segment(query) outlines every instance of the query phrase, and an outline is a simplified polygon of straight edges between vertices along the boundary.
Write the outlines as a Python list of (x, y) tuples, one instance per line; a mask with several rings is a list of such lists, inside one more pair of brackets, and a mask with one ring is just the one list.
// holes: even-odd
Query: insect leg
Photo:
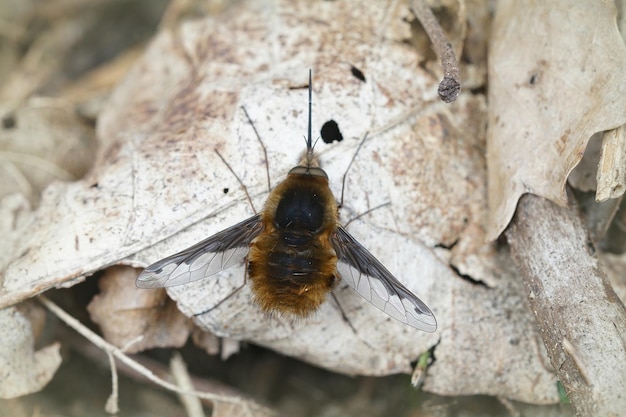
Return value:
[[(345, 186), (345, 182), (349, 171), (357, 156), (360, 150), (367, 139), (369, 132), (366, 132), (364, 136), (358, 146), (354, 154), (343, 175), (342, 180), (342, 184), (341, 199), (337, 207), (340, 208), (343, 206)], [(390, 202), (386, 202), (379, 205), (375, 207), (369, 209), (355, 217), (349, 220), (344, 226), (345, 229), (352, 222), (368, 214), (373, 211), (386, 206), (390, 204)]]
[[(348, 325), (351, 329), (357, 338), (358, 338), (363, 341), (363, 343), (370, 347), (370, 348), (375, 349), (375, 347), (374, 347), (368, 343), (366, 339), (360, 337), (359, 334), (355, 328), (352, 324), (347, 315), (343, 309), (334, 291), (335, 290), (331, 291), (331, 295), (337, 306), (341, 314), (342, 318)], [(346, 288), (348, 287), (343, 287)]]
[[(268, 191), (271, 191), (271, 184), (270, 179), (268, 158), (267, 154), (267, 150), (253, 122), (244, 106), (241, 107), (246, 117), (251, 125), (256, 136), (262, 148), (264, 155), (266, 168), (266, 172), (268, 187)], [(216, 154), (217, 154), (226, 166), (235, 177), (243, 189), (255, 215), (257, 212), (255, 208), (246, 186), (241, 179), (235, 172), (230, 165), (220, 153), (216, 148), (215, 150)]]
[(239, 183), (242, 187), (251, 206), (255, 215), (257, 212), (255, 208), (250, 195), (245, 185), (238, 175), (235, 172), (230, 165), (225, 159), (219, 152), (217, 149), (214, 149), (215, 152), (231, 172), (235, 177)]
[(348, 318), (339, 301), (334, 291), (331, 291), (331, 295), (337, 306), (341, 315), (343, 320), (347, 323), (354, 333), (358, 335), (357, 331), (356, 330)]
[(345, 224), (343, 225), (347, 230), (348, 225), (354, 221), (380, 208), (387, 206), (391, 204), (390, 202), (386, 202), (379, 205), (369, 209), (362, 213), (351, 219)]
[(366, 140), (368, 136), (369, 132), (366, 132), (363, 138), (359, 144), (351, 160), (346, 169), (342, 178), (342, 189), (340, 203), (338, 204), (338, 208), (341, 208), (343, 205), (344, 197), (345, 183), (347, 176), (347, 175), (361, 148)]
[(241, 107), (246, 117), (251, 125), (256, 136), (263, 150), (265, 160), (266, 164), (266, 171), (268, 187), (268, 191), (271, 191), (271, 186), (269, 168), (269, 164), (268, 159), (267, 150), (254, 124), (247, 111), (243, 105)]

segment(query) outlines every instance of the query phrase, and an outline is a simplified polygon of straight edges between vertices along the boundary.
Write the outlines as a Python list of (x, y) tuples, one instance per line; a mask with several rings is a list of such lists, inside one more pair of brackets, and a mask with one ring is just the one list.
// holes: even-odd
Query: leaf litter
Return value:
[[(542, 348), (506, 251), (486, 241), (494, 224), (487, 214), (485, 142), (486, 104), (483, 96), (465, 91), (449, 110), (436, 103), (437, 77), (418, 66), (423, 57), (402, 41), (409, 37), (408, 8), (397, 3), (381, 18), (378, 5), (341, 6), (275, 3), (271, 10), (250, 1), (226, 11), (223, 16), (184, 23), (178, 31), (162, 30), (111, 97), (98, 122), (99, 153), (94, 166), (83, 180), (73, 183), (55, 183), (47, 188), (37, 209), (33, 210), (11, 198), (4, 198), (1, 210), (12, 218), (2, 226), (14, 243), (4, 276), (0, 301), (5, 307), (56, 286), (69, 286), (112, 264), (143, 266), (201, 239), (248, 216), (251, 210), (231, 173), (216, 159), (213, 149), (218, 146), (260, 206), (266, 194), (263, 158), (239, 106), (247, 108), (267, 147), (272, 180), (274, 184), (298, 161), (299, 137), (304, 131), (306, 104), (301, 86), (309, 67), (314, 68), (314, 121), (319, 126), (328, 119), (336, 119), (346, 139), (341, 144), (317, 146), (335, 194), (340, 195), (340, 178), (360, 138), (369, 130), (374, 131), (349, 175), (343, 222), (388, 201), (390, 207), (376, 210), (350, 225), (353, 234), (435, 310), (441, 329), (437, 335), (417, 334), (388, 320), (351, 293), (340, 288), (337, 297), (357, 332), (348, 331), (335, 306), (329, 302), (307, 323), (276, 322), (259, 315), (245, 290), (209, 317), (195, 318), (196, 324), (221, 336), (257, 343), (329, 369), (352, 374), (380, 375), (410, 371), (410, 362), (437, 343), (435, 362), (424, 385), (426, 390), (451, 395), (483, 393), (541, 403), (555, 402), (554, 375), (545, 367)], [(243, 278), (243, 268), (233, 268), (214, 279), (167, 291), (188, 317), (213, 305)], [(128, 300), (118, 303), (121, 312), (146, 295), (130, 287)], [(366, 83), (350, 75), (352, 64), (365, 73)]]

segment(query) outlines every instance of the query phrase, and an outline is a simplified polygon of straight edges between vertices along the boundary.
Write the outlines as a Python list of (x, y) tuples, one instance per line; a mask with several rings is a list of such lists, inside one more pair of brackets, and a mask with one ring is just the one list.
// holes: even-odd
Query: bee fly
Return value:
[(344, 279), (358, 294), (391, 317), (418, 329), (430, 332), (436, 330), (436, 321), (433, 314), (425, 304), (393, 276), (375, 257), (352, 237), (338, 222), (338, 206), (329, 186), (328, 178), (314, 154), (311, 136), (311, 72), (309, 78), (309, 112), (307, 149), (299, 165), (290, 170), (286, 179), (272, 190), (261, 213), (214, 235), (176, 254), (150, 265), (137, 278), (136, 285), (140, 288), (153, 288), (175, 286), (204, 278), (247, 260), (247, 271), (254, 299), (262, 311), (269, 313), (276, 312), (297, 317), (306, 317), (317, 310), (340, 279)]

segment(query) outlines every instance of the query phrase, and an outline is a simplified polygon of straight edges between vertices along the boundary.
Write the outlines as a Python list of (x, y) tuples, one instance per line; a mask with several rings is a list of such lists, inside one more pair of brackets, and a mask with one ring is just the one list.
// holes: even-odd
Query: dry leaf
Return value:
[(220, 353), (220, 341), (224, 340), (211, 333), (205, 331), (199, 328), (195, 327), (192, 333), (192, 339), (195, 345), (203, 348), (208, 354), (213, 355)]
[(17, 191), (27, 197), (33, 205), (37, 204), (43, 189), (54, 180), (70, 181), (83, 176), (92, 163), (90, 156), (94, 153), (95, 140), (92, 128), (88, 127), (75, 115), (74, 110), (68, 103), (58, 100), (38, 98), (29, 100), (25, 105), (3, 120), (5, 125), (0, 134), (0, 197)]
[(571, 172), (568, 178), (568, 183), (573, 187), (578, 190), (585, 192), (595, 191), (597, 187), (596, 174), (601, 153), (602, 139), (602, 134), (596, 134), (590, 139), (580, 162)]
[(98, 281), (100, 293), (93, 298), (88, 307), (91, 319), (99, 325), (106, 339), (117, 346), (124, 349), (125, 353), (134, 353), (147, 349), (157, 347), (180, 347), (184, 345), (189, 335), (191, 324), (187, 318), (180, 313), (176, 306), (167, 296), (164, 290), (150, 291), (141, 291), (136, 288), (134, 282), (138, 274), (137, 269), (126, 267), (110, 267)]
[(611, 2), (564, 0), (557, 2), (518, 2), (509, 0), (499, 2), (493, 29), (489, 60), (490, 70), (489, 102), (490, 106), (488, 141), (489, 155), (489, 239), (495, 239), (508, 224), (523, 193), (531, 193), (547, 198), (561, 205), (567, 204), (564, 188), (567, 176), (581, 159), (590, 138), (594, 133), (612, 129), (626, 123), (626, 47), (617, 27), (615, 5)]
[[(194, 318), (197, 324), (221, 336), (253, 342), (339, 372), (378, 375), (409, 371), (418, 354), (436, 345), (436, 361), (426, 382), (425, 389), (448, 394), (493, 394), (531, 402), (557, 401), (554, 375), (543, 367), (541, 348), (508, 254), (484, 244), (486, 199), (484, 147), (485, 97), (465, 92), (453, 106), (445, 106), (437, 100), (438, 78), (420, 68), (421, 55), (403, 41), (410, 36), (406, 4), (319, 2), (248, 2), (239, 3), (220, 17), (186, 23), (178, 31), (162, 31), (112, 97), (99, 121), (100, 155), (93, 170), (82, 182), (49, 186), (37, 211), (13, 213), (20, 221), (5, 231), (20, 238), (9, 253), (13, 259), (4, 276), (0, 305), (7, 305), (56, 285), (72, 285), (74, 279), (116, 262), (143, 266), (182, 249), (253, 214), (237, 180), (213, 151), (217, 147), (249, 190), (257, 210), (268, 196), (263, 152), (240, 106), (245, 106), (267, 146), (271, 181), (276, 185), (299, 160), (307, 121), (307, 68), (314, 72), (313, 122), (316, 133), (331, 118), (337, 122), (345, 140), (316, 146), (336, 197), (341, 194), (341, 179), (365, 131), (371, 132), (347, 177), (341, 220), (343, 224), (384, 203), (391, 203), (351, 222), (348, 230), (435, 311), (440, 331), (429, 335), (393, 321), (343, 285), (335, 292), (349, 325), (331, 298), (312, 318), (296, 322), (264, 316), (252, 302), (247, 286), (209, 313)], [(212, 308), (243, 282), (243, 264), (203, 281), (167, 290), (187, 316), (193, 317)], [(365, 73), (365, 83), (351, 74), (352, 65)]]
[(0, 369), (2, 369), (2, 378), (0, 378), (0, 398), (8, 399), (36, 392), (42, 389), (51, 379), (61, 363), (61, 358), (59, 350), (60, 344), (54, 343), (35, 351), (35, 338), (33, 334), (33, 326), (31, 322), (18, 308), (13, 307), (0, 310), (0, 332), (3, 336), (0, 346)]

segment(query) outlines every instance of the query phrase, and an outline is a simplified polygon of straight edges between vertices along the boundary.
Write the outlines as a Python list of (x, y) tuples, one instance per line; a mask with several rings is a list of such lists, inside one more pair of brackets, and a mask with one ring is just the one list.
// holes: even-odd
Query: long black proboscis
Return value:
[(309, 73), (309, 87), (308, 91), (309, 95), (309, 106), (308, 111), (309, 109), (308, 120), (308, 128), (307, 147), (307, 151), (311, 153), (312, 147), (312, 71), (310, 68)]

